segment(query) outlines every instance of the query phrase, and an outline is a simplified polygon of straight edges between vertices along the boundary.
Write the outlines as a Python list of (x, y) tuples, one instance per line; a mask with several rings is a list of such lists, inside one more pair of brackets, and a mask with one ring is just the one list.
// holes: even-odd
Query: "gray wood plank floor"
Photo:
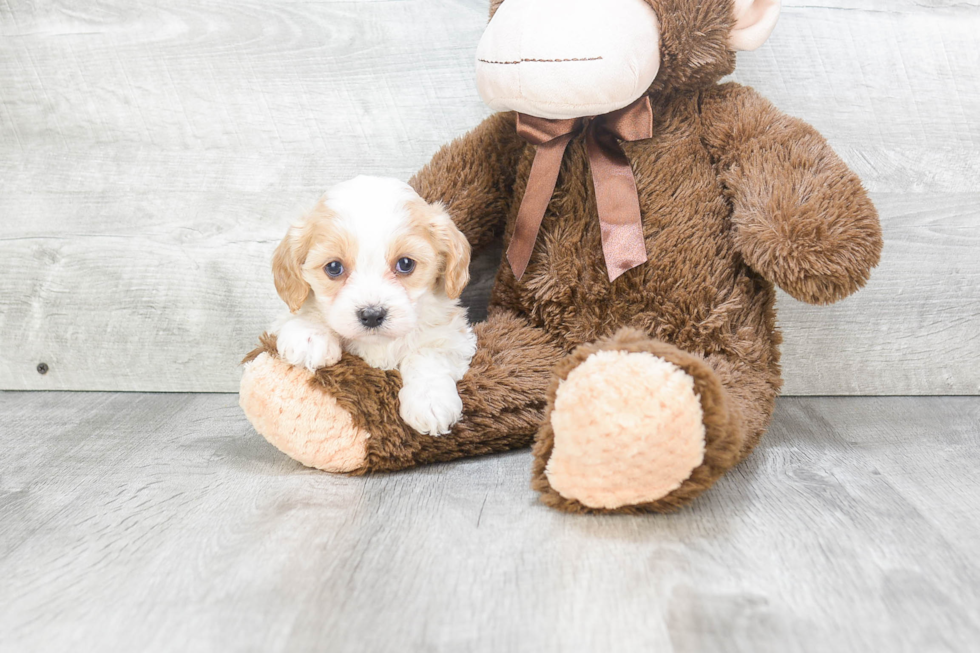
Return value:
[(305, 469), (276, 452), (250, 429), (231, 395), (0, 393), (0, 650), (13, 651), (731, 651), (976, 651), (980, 637), (980, 398), (806, 398), (781, 400), (772, 430), (754, 455), (692, 508), (675, 516), (570, 517), (542, 507), (528, 486), (530, 458), (527, 451), (371, 478), (342, 478)]

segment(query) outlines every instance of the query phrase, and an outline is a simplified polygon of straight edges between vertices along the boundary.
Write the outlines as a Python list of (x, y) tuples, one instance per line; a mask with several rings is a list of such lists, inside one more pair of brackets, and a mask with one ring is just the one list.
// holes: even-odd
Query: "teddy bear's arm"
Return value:
[(750, 88), (728, 83), (706, 92), (702, 98), (702, 120), (705, 144), (712, 156), (732, 207), (736, 241), (749, 266), (797, 299), (814, 304), (826, 304), (844, 298), (864, 285), (881, 255), (882, 239), (877, 212), (862, 186), (860, 179), (846, 166), (817, 131), (804, 122), (781, 113), (771, 103)]
[(527, 145), (516, 133), (514, 113), (500, 113), (491, 116), (469, 133), (442, 147), (427, 165), (420, 170), (409, 182), (427, 202), (442, 202), (457, 225), (474, 249), (484, 246), (501, 232), (513, 197), (513, 187), (519, 159)]

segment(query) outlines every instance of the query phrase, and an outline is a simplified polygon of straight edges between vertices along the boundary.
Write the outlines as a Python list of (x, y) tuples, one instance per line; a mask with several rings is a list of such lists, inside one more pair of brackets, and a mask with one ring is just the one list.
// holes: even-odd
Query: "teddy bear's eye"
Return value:
[(416, 261), (407, 257), (402, 257), (397, 262), (395, 267), (398, 273), (407, 275), (412, 273), (416, 266)]
[(343, 264), (339, 261), (332, 261), (326, 265), (324, 269), (328, 276), (335, 278), (341, 276), (344, 272), (344, 268)]

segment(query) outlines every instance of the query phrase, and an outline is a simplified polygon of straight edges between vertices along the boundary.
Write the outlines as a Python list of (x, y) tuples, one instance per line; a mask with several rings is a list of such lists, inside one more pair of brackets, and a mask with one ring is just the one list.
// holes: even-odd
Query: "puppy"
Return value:
[(289, 363), (315, 370), (338, 362), (343, 351), (359, 356), (376, 369), (399, 369), (404, 383), (399, 395), (401, 418), (418, 432), (430, 435), (446, 434), (462, 415), (462, 405), (456, 386), (469, 367), (477, 342), (458, 299), (469, 278), (470, 245), (440, 204), (427, 204), (405, 183), (391, 179), (362, 176), (332, 187), (302, 221), (292, 226), (274, 254), (272, 267), (277, 291), (291, 311), (272, 328), (277, 335), (279, 355)]

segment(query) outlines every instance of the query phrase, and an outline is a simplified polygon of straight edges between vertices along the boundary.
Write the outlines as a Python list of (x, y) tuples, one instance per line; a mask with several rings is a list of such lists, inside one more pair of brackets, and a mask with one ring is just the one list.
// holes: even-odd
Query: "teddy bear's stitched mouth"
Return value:
[(551, 63), (574, 62), (579, 62), (598, 61), (604, 59), (600, 55), (599, 57), (579, 58), (551, 59), (523, 58), (519, 60), (509, 61), (498, 61), (482, 59), (478, 59), (479, 62), (496, 65), (513, 65), (527, 62), (532, 63)]

